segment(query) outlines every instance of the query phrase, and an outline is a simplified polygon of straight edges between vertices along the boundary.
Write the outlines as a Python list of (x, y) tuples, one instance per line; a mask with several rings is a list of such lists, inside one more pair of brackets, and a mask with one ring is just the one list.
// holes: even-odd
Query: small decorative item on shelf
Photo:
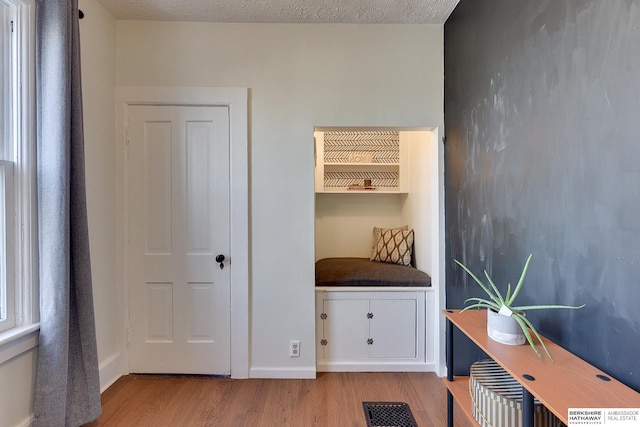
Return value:
[[(532, 255), (531, 253), (526, 261), (519, 280), (512, 293), (511, 284), (508, 284), (506, 295), (503, 296), (485, 269), (484, 273), (487, 279), (488, 285), (483, 282), (478, 277), (459, 261), (455, 260), (481, 287), (490, 299), (472, 297), (465, 300), (465, 303), (473, 303), (465, 307), (462, 312), (472, 308), (486, 308), (488, 313), (487, 324), (487, 332), (490, 338), (501, 343), (513, 345), (524, 344), (524, 339), (519, 339), (515, 333), (520, 329), (522, 333), (536, 354), (541, 358), (541, 354), (537, 349), (532, 336), (532, 332), (550, 359), (552, 357), (542, 339), (534, 326), (525, 316), (525, 311), (529, 310), (550, 309), (578, 309), (583, 308), (585, 304), (579, 306), (557, 305), (543, 305), (515, 306), (514, 301), (521, 290), (528, 270)], [(494, 327), (496, 318), (516, 323), (510, 327)]]
[(372, 161), (372, 155), (368, 153), (350, 153), (348, 157), (348, 162), (351, 163), (371, 163)]
[(375, 190), (376, 188), (371, 185), (371, 180), (369, 179), (365, 179), (364, 181), (364, 185), (359, 184), (355, 183), (348, 186), (349, 191), (350, 190)]

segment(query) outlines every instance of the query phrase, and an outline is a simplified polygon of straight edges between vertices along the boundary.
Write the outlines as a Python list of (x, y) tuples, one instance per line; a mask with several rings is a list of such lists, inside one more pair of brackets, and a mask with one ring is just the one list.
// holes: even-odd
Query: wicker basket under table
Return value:
[[(472, 412), (475, 418), (482, 427), (522, 427), (522, 386), (492, 359), (485, 359), (474, 363), (470, 369), (470, 380), (469, 385), (472, 403)], [(565, 426), (536, 399), (534, 400), (535, 412), (534, 423), (535, 427), (552, 427)]]

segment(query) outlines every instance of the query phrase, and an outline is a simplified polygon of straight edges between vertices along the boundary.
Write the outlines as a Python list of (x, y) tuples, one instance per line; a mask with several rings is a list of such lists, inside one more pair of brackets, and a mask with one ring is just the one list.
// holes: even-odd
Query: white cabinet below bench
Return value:
[(430, 325), (433, 314), (433, 288), (419, 288), (369, 287), (365, 288), (343, 287), (317, 287), (316, 292), (316, 330), (317, 368), (318, 372), (361, 371), (435, 371), (433, 360), (433, 332)]

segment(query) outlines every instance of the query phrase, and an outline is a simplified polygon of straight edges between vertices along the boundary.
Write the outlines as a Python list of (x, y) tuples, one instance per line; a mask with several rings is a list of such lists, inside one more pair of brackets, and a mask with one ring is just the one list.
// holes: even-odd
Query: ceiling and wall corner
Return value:
[(221, 22), (234, 23), (330, 23), (361, 24), (443, 24), (456, 6), (459, 0), (404, 0), (400, 1), (376, 0), (188, 0), (97, 0), (118, 19), (177, 21)]

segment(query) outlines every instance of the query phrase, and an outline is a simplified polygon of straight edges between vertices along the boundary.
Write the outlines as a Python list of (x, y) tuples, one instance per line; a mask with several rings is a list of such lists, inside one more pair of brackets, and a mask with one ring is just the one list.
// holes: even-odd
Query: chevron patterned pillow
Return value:
[(414, 238), (414, 230), (387, 229), (381, 232), (380, 237), (377, 243), (375, 254), (371, 259), (371, 261), (383, 262), (404, 265), (411, 265), (412, 249)]

